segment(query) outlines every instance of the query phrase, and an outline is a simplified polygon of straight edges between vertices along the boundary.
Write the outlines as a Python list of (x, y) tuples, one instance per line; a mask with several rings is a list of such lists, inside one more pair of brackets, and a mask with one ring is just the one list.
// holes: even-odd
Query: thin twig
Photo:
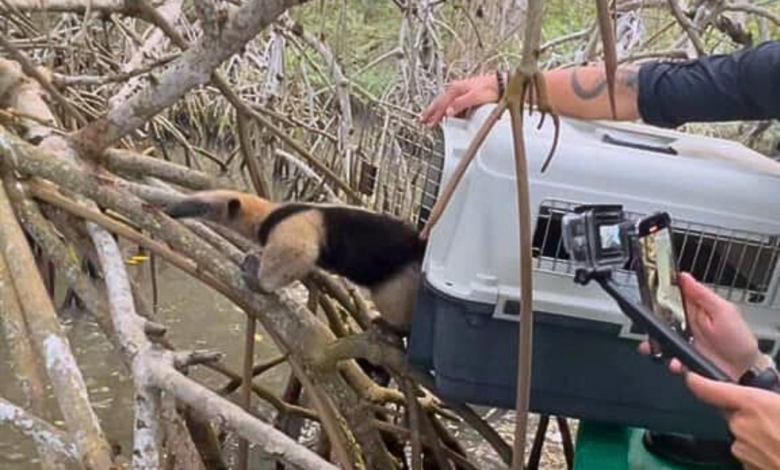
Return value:
[[(310, 409), (290, 403), (280, 398), (271, 391), (253, 382), (250, 382), (251, 391), (259, 398), (269, 403), (280, 414), (292, 415), (319, 422), (320, 420), (316, 413)], [(219, 363), (209, 363), (204, 366), (230, 379), (230, 384), (235, 383), (242, 384), (243, 380), (242, 376)], [(220, 395), (229, 395), (235, 388), (228, 389), (226, 386), (217, 392)]]
[(87, 124), (87, 120), (59, 91), (30, 61), (25, 54), (20, 51), (7, 39), (5, 35), (0, 33), (0, 46), (16, 61), (22, 66), (22, 69), (26, 75), (36, 80), (77, 122), (81, 125)]
[(704, 45), (694, 24), (685, 14), (682, 10), (677, 0), (668, 0), (669, 5), (672, 13), (680, 25), (688, 36), (696, 51), (698, 56), (702, 56), (706, 53)]
[[(256, 328), (256, 321), (247, 315), (246, 323), (243, 380), (242, 388), (241, 405), (244, 410), (249, 411), (251, 402), (251, 395), (252, 389), (251, 385), (253, 376), (253, 370), (254, 348)], [(246, 470), (248, 467), (248, 442), (244, 439), (240, 439), (239, 443), (237, 468), (240, 470)]]
[(770, 10), (757, 5), (741, 1), (736, 2), (725, 2), (722, 8), (725, 11), (740, 11), (753, 14), (767, 19), (773, 22), (775, 25), (780, 26), (780, 15), (777, 14)]
[[(252, 369), (252, 377), (257, 377), (263, 374), (273, 368), (286, 362), (287, 360), (287, 356), (283, 355), (274, 359), (254, 365)], [(218, 391), (222, 395), (229, 395), (239, 388), (243, 382), (242, 377), (234, 373), (230, 381)]]
[(156, 60), (142, 67), (124, 72), (102, 76), (94, 76), (88, 75), (72, 76), (54, 73), (52, 77), (52, 85), (62, 88), (66, 87), (87, 86), (99, 86), (111, 83), (123, 82), (135, 77), (146, 74), (161, 66), (168, 64), (171, 61), (179, 57), (180, 53), (171, 53)]

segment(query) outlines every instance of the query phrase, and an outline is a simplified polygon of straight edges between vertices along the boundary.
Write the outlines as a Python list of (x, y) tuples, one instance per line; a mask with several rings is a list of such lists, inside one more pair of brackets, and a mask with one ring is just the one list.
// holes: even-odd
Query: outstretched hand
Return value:
[[(738, 309), (730, 302), (725, 300), (706, 286), (700, 283), (689, 274), (684, 273), (679, 276), (680, 286), (685, 300), (688, 326), (694, 338), (694, 347), (735, 380), (757, 362), (760, 357), (757, 340), (749, 328)], [(672, 371), (678, 373), (683, 369), (676, 359), (669, 364)], [(642, 353), (649, 353), (649, 344), (645, 342), (639, 346)]]
[(496, 74), (489, 74), (480, 76), (454, 81), (447, 86), (446, 90), (434, 99), (431, 103), (421, 114), (419, 118), (422, 123), (428, 126), (437, 125), (445, 116), (449, 117), (458, 116), (465, 110), (488, 103), (498, 102), (500, 98)]

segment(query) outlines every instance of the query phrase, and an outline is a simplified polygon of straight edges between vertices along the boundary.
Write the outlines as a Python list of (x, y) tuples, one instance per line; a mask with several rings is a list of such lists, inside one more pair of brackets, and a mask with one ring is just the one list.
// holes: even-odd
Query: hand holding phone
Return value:
[[(699, 282), (690, 274), (680, 273), (680, 284), (686, 303), (686, 310), (689, 321), (689, 328), (696, 341), (696, 349), (700, 352), (735, 380), (742, 376), (750, 367), (756, 365), (761, 357), (757, 340), (744, 319), (741, 313), (734, 304), (722, 298), (709, 288)], [(679, 372), (679, 362), (674, 369)]]
[[(621, 206), (609, 205), (582, 205), (563, 218), (563, 234), (564, 245), (576, 267), (574, 281), (585, 286), (593, 279), (617, 302), (621, 309), (635, 324), (644, 329), (656, 344), (656, 352), (662, 349), (670, 357), (677, 357), (692, 370), (712, 379), (728, 382), (735, 381), (692, 345), (685, 303), (679, 287), (669, 216), (665, 214), (656, 214), (637, 223), (626, 220)], [(640, 303), (634, 294), (611, 279), (613, 269), (621, 267), (632, 258), (635, 262), (644, 303)]]

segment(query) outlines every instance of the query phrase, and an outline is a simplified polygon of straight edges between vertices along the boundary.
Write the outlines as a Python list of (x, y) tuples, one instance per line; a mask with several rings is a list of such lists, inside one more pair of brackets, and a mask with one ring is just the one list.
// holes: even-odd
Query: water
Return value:
[[(158, 285), (161, 286), (157, 321), (167, 326), (169, 339), (181, 349), (204, 349), (223, 352), (223, 363), (235, 371), (242, 370), (245, 315), (220, 294), (201, 283), (193, 280), (176, 268), (158, 260)], [(94, 408), (110, 441), (121, 446), (125, 456), (129, 455), (132, 439), (132, 383), (126, 370), (98, 327), (87, 314), (63, 313), (63, 320), (74, 355), (81, 368)], [(40, 468), (33, 442), (21, 435), (9, 426), (2, 426), (0, 430), (0, 470), (31, 470)], [(0, 338), (0, 395), (18, 404), (25, 403), (16, 382), (4, 337)], [(289, 367), (281, 365), (264, 374), (256, 383), (276, 392), (282, 391), (289, 373)], [(277, 358), (278, 352), (274, 344), (259, 327), (255, 347), (257, 360)], [(225, 384), (227, 380), (198, 366), (191, 376), (214, 390)], [(48, 410), (56, 410), (56, 402), (51, 390), (47, 390)], [(149, 268), (148, 264), (128, 267), (130, 272)], [(63, 427), (63, 423), (55, 418), (55, 423)], [(151, 304), (151, 290), (145, 289), (148, 294)]]
[[(241, 371), (243, 358), (245, 315), (220, 294), (164, 262), (158, 259), (158, 284), (161, 288), (156, 320), (168, 327), (168, 338), (180, 349), (204, 349), (223, 352), (223, 362), (234, 371)], [(75, 357), (81, 368), (94, 408), (111, 443), (122, 446), (122, 454), (127, 457), (132, 446), (132, 383), (119, 358), (94, 322), (85, 314), (64, 312), (63, 320)], [(0, 427), (0, 470), (36, 470), (40, 468), (35, 447), (31, 441), (8, 426)], [(492, 450), (470, 427), (446, 423), (483, 470), (506, 468)], [(0, 395), (18, 404), (24, 403), (13, 374), (4, 337), (0, 337)], [(560, 437), (553, 423), (548, 433), (542, 468), (551, 470), (566, 468), (560, 453)], [(484, 409), (480, 411), (510, 443), (513, 433), (514, 413)], [(255, 382), (280, 395), (289, 375), (289, 367), (281, 364), (256, 380)], [(255, 346), (255, 361), (267, 360), (278, 356), (278, 351), (268, 336), (258, 327)], [(217, 389), (226, 383), (226, 379), (201, 367), (196, 367), (191, 376), (212, 389)], [(273, 469), (272, 464), (262, 458), (261, 453), (255, 450), (252, 454), (252, 468), (256, 470)], [(264, 403), (255, 401), (261, 415), (272, 416), (271, 411)], [(57, 406), (52, 393), (48, 390), (48, 410), (56, 410)], [(149, 269), (149, 264), (127, 267), (130, 273)], [(536, 425), (535, 415), (529, 428), (529, 435), (533, 436)], [(145, 289), (148, 299), (151, 304), (151, 289)], [(50, 417), (60, 427), (65, 428), (62, 422)], [(230, 439), (227, 444), (235, 448), (235, 441)], [(128, 257), (134, 250), (125, 248)], [(65, 290), (60, 287), (58, 299)]]

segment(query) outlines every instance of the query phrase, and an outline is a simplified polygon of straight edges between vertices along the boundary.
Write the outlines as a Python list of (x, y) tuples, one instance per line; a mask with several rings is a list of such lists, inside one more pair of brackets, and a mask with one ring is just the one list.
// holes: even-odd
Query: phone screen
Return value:
[[(674, 331), (687, 339), (690, 338), (683, 296), (679, 286), (679, 281), (669, 216), (665, 214), (658, 214), (639, 221), (638, 230), (638, 241), (637, 272), (642, 301), (661, 319), (671, 327)], [(653, 345), (653, 349), (658, 352), (657, 345)]]

